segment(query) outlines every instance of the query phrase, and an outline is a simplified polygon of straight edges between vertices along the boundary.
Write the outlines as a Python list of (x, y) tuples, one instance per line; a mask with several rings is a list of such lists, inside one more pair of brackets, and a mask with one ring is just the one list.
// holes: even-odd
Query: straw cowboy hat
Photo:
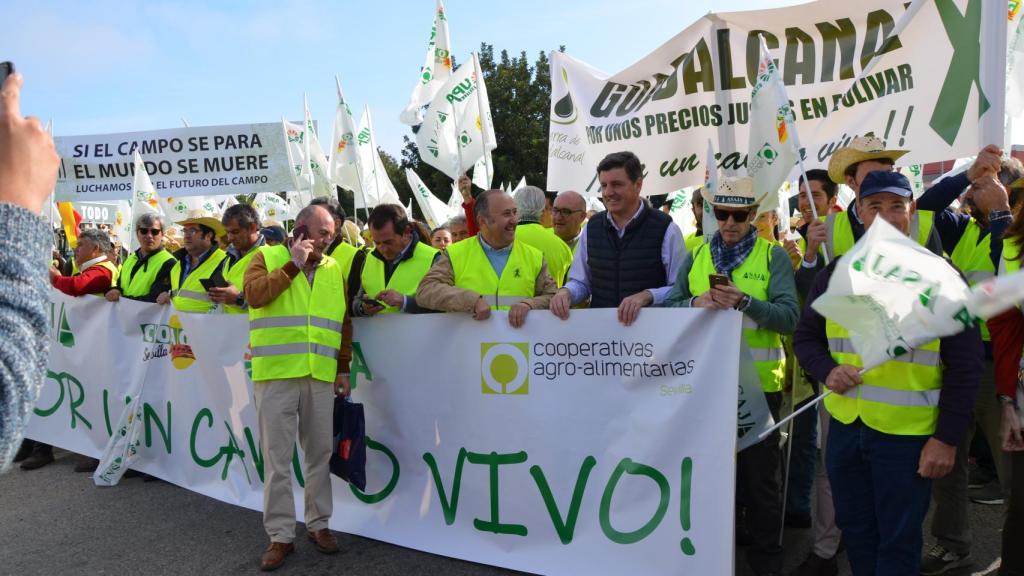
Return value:
[(755, 193), (753, 183), (753, 178), (749, 176), (741, 177), (720, 177), (716, 191), (713, 195), (706, 186), (701, 192), (702, 198), (713, 206), (725, 208), (749, 208), (759, 203), (759, 199)]
[(1008, 187), (1009, 188), (1024, 188), (1024, 177), (1022, 177), (1011, 183)]
[(214, 216), (210, 211), (203, 209), (193, 209), (188, 212), (187, 217), (183, 220), (174, 222), (182, 227), (189, 224), (198, 225), (202, 225), (214, 230), (216, 238), (219, 238), (225, 234), (225, 230), (220, 220)]
[(852, 165), (866, 160), (889, 159), (894, 162), (908, 152), (907, 150), (886, 150), (883, 141), (873, 136), (862, 136), (853, 139), (848, 146), (836, 150), (831, 157), (828, 167), (828, 173), (831, 180), (838, 184), (846, 184), (845, 171)]

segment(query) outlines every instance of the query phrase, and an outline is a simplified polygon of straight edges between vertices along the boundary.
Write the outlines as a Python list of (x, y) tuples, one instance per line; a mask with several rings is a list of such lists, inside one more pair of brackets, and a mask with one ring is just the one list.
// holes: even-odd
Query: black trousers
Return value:
[[(746, 508), (746, 526), (753, 541), (747, 550), (747, 560), (755, 574), (782, 572), (783, 548), (778, 544), (782, 526), (782, 452), (779, 446), (780, 437), (778, 430), (764, 440), (738, 453), (736, 477), (737, 505)], [(781, 393), (765, 393), (770, 411), (777, 422), (782, 399)]]

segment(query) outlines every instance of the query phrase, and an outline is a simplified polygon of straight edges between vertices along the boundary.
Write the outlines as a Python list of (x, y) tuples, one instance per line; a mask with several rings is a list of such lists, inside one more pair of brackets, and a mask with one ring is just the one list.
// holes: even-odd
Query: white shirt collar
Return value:
[(102, 256), (91, 259), (87, 261), (80, 266), (80, 272), (83, 272), (89, 268), (103, 261), (109, 260), (106, 255), (102, 255)]

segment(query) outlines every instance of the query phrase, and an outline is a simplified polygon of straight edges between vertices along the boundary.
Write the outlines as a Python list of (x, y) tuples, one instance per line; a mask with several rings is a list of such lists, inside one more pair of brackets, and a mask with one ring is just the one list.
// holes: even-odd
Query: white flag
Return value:
[(408, 183), (424, 217), (430, 229), (433, 230), (445, 223), (449, 220), (454, 213), (447, 205), (434, 196), (414, 171), (410, 169), (405, 170)]
[(491, 151), (486, 148), (484, 153), (473, 166), (472, 184), (485, 191), (491, 189), (491, 182), (493, 178), (493, 172), (491, 166), (493, 166), (493, 162), (491, 158)]
[(164, 214), (158, 197), (145, 166), (143, 159), (137, 150), (134, 153), (134, 168), (133, 203), (132, 209), (135, 217), (145, 213), (153, 213)]
[(161, 198), (160, 201), (163, 212), (173, 221), (184, 219), (191, 210), (203, 209), (218, 217), (223, 211), (220, 204), (211, 198), (200, 196), (188, 196), (186, 197), (171, 197)]
[(515, 187), (510, 190), (510, 193), (514, 194), (517, 191), (527, 186), (528, 185), (524, 175)]
[(812, 305), (819, 313), (848, 329), (854, 347), (862, 359), (865, 369), (870, 369), (935, 339), (962, 331), (973, 323), (974, 317), (967, 305), (970, 291), (959, 273), (946, 261), (915, 242), (881, 218), (876, 218), (873, 224), (852, 249), (840, 258), (832, 275), (827, 290)]
[(354, 119), (350, 108), (344, 97), (340, 81), (336, 76), (337, 96), (338, 100), (333, 132), (331, 154), (328, 172), (331, 178), (336, 184), (359, 194), (361, 186), (359, 181), (358, 156), (356, 150), (355, 136), (357, 131)]
[(784, 86), (775, 64), (764, 43), (764, 38), (760, 36), (761, 44), (757, 81), (752, 90), (750, 109), (750, 132), (747, 163), (748, 175), (752, 177), (755, 194), (761, 194), (758, 209), (759, 214), (774, 210), (778, 207), (778, 190), (787, 179), (798, 159), (799, 152), (795, 144), (795, 129), (792, 119), (793, 115)]
[(471, 61), (459, 67), (433, 99), (424, 122), (417, 134), (417, 146), (422, 160), (446, 174), (454, 180), (468, 171), (485, 152), (497, 148), (487, 95), (482, 75), (477, 73), (478, 65), (475, 53)]
[[(305, 142), (307, 152), (308, 168), (312, 174), (314, 186), (312, 190), (313, 196), (327, 196), (333, 198), (337, 197), (336, 191), (333, 182), (328, 173), (329, 167), (327, 159), (319, 142), (315, 128), (305, 96), (304, 97), (304, 121), (306, 129), (307, 138)], [(306, 170), (305, 163), (302, 170)]]
[(253, 208), (257, 211), (260, 221), (271, 220), (282, 222), (293, 218), (292, 207), (289, 202), (275, 193), (260, 193), (256, 195), (253, 201)]
[(389, 179), (382, 161), (376, 148), (371, 115), (368, 107), (366, 107), (359, 126), (356, 140), (360, 169), (363, 181), (362, 185), (365, 196), (365, 204), (362, 194), (357, 192), (354, 196), (354, 205), (355, 209), (364, 208), (372, 208), (377, 205), (387, 203), (401, 205), (398, 193)]
[(424, 65), (420, 73), (420, 77), (414, 89), (409, 102), (399, 118), (402, 123), (412, 126), (420, 125), (423, 121), (422, 107), (430, 103), (433, 98), (452, 74), (452, 66), (450, 40), (446, 16), (441, 0), (437, 0), (435, 16), (429, 41)]
[(458, 213), (462, 211), (462, 203), (463, 201), (461, 193), (458, 188), (457, 182), (453, 182), (452, 185), (451, 195), (447, 204), (449, 208), (455, 211)]
[(1024, 111), (1024, 71), (1020, 68), (1024, 63), (1024, 25), (1020, 25), (1024, 17), (1023, 1), (1019, 0), (1010, 0), (1009, 4), (1007, 45), (1008, 43), (1006, 115), (1019, 121)]

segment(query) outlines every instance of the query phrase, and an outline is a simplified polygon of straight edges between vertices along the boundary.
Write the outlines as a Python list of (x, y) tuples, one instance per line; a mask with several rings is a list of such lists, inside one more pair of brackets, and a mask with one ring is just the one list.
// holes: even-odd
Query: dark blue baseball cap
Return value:
[(898, 172), (892, 171), (880, 170), (868, 173), (863, 180), (861, 184), (859, 198), (863, 199), (872, 195), (885, 192), (892, 193), (908, 199), (913, 199), (913, 191), (910, 183), (907, 177)]

